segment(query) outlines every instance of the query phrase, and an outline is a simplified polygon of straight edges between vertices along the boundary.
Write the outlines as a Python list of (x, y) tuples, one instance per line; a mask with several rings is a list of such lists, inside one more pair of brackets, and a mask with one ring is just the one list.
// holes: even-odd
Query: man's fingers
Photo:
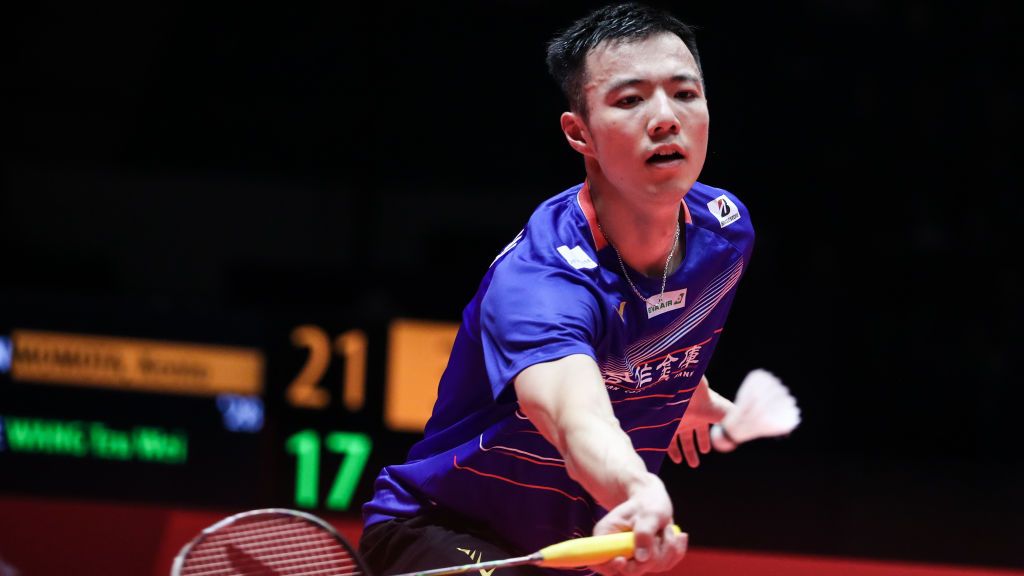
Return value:
[(685, 555), (688, 543), (688, 536), (684, 533), (677, 535), (671, 525), (667, 525), (659, 534), (657, 539), (654, 558), (643, 567), (646, 572), (662, 572), (667, 571), (674, 567)]
[(668, 454), (671, 460), (676, 464), (680, 464), (682, 461), (682, 454), (679, 445), (679, 437), (688, 431), (677, 431), (670, 442), (670, 445), (668, 449)]
[(692, 430), (687, 430), (682, 434), (680, 436), (680, 441), (683, 453), (687, 462), (690, 467), (695, 468), (699, 466), (700, 461), (697, 449), (694, 442)]
[(710, 425), (702, 425), (695, 430), (697, 438), (697, 443), (700, 453), (707, 454), (711, 451), (710, 429)]
[(671, 525), (667, 525), (658, 535), (655, 541), (651, 558), (643, 563), (635, 560), (628, 560), (614, 576), (634, 576), (644, 573), (658, 573), (670, 570), (684, 557), (688, 546), (688, 537), (686, 533), (676, 535)]
[(616, 507), (595, 524), (593, 535), (597, 536), (601, 535), (633, 530), (633, 518), (636, 506), (633, 502), (628, 501)]
[(667, 571), (676, 565), (685, 555), (688, 548), (688, 533), (675, 534), (671, 526), (667, 526), (665, 533), (662, 538), (665, 547), (661, 556), (662, 564), (657, 571)]
[(648, 561), (655, 552), (655, 548), (657, 536), (660, 531), (657, 520), (654, 516), (646, 516), (638, 519), (633, 526), (634, 536), (634, 559), (638, 562), (642, 563)]
[(701, 425), (695, 428), (679, 428), (671, 441), (667, 451), (670, 459), (676, 464), (680, 464), (684, 457), (691, 468), (699, 467), (700, 463), (699, 454), (706, 454), (712, 451), (711, 429), (710, 425)]
[(665, 526), (662, 537), (663, 540), (676, 551), (682, 554), (686, 552), (688, 545), (688, 533), (684, 532), (676, 534), (674, 526), (670, 524)]

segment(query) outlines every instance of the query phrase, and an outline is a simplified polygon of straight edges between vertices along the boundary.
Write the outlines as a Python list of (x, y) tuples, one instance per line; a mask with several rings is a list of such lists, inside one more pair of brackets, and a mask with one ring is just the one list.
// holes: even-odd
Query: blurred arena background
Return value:
[[(381, 465), (401, 459), (422, 426), (460, 314), (492, 259), (516, 235), (538, 202), (582, 180), (582, 164), (558, 131), (561, 96), (544, 69), (544, 43), (555, 31), (599, 2), (504, 0), (492, 2), (263, 4), (133, 3), (116, 7), (40, 1), (7, 14), (0, 217), (0, 574), (165, 574), (172, 554), (204, 525), (243, 509), (274, 506), (311, 510), (358, 538), (358, 512)], [(800, 401), (805, 423), (787, 440), (755, 442), (730, 455), (709, 455), (697, 471), (666, 464), (663, 473), (695, 550), (688, 574), (883, 574), (943, 565), (931, 573), (1013, 573), (1024, 568), (1024, 458), (1021, 447), (1021, 233), (1019, 42), (1013, 2), (811, 1), (779, 3), (658, 2), (697, 27), (712, 116), (710, 153), (701, 181), (736, 192), (749, 206), (759, 236), (754, 255), (708, 377), (729, 396), (749, 369), (762, 366), (780, 375)]]

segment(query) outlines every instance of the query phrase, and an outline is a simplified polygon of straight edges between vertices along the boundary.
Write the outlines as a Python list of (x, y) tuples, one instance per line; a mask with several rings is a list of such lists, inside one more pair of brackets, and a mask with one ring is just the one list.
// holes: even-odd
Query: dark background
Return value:
[[(397, 316), (456, 321), (491, 260), (516, 234), (539, 201), (583, 180), (582, 163), (565, 143), (556, 121), (564, 103), (544, 67), (544, 42), (596, 2), (503, 1), (477, 3), (233, 5), (146, 3), (109, 8), (44, 2), (9, 16), (1, 136), (4, 146), (0, 216), (0, 325), (281, 347), (290, 327), (300, 323), (378, 326)], [(861, 1), (768, 3), (661, 3), (697, 27), (712, 116), (710, 152), (701, 181), (735, 192), (749, 207), (759, 238), (709, 377), (729, 397), (747, 370), (764, 366), (784, 378), (803, 408), (804, 423), (788, 440), (755, 442), (732, 455), (710, 455), (699, 470), (666, 469), (680, 519), (698, 545), (1011, 566), (1024, 566), (1024, 467), (1019, 434), (1021, 312), (1019, 155), (1021, 54), (1011, 2)]]

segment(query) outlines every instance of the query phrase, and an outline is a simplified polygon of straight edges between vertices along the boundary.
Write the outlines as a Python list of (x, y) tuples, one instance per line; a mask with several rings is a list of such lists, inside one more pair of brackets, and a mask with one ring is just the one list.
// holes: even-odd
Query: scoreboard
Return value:
[(456, 323), (394, 317), (380, 326), (344, 326), (334, 330), (308, 322), (266, 332), (255, 347), (207, 338), (192, 341), (8, 325), (0, 335), (0, 491), (36, 495), (154, 502), (186, 506), (211, 506), (244, 509), (271, 506), (354, 513), (371, 494), (373, 481), (382, 466), (402, 461), (430, 415), (439, 378), (446, 365), (458, 327)]

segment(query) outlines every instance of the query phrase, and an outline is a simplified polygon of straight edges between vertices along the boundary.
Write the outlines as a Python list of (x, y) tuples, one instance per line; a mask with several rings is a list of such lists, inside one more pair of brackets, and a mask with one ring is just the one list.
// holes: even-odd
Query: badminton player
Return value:
[[(524, 554), (568, 538), (629, 530), (636, 532), (636, 555), (592, 568), (604, 574), (627, 575), (668, 570), (684, 556), (688, 542), (669, 528), (677, 518), (658, 471), (671, 445), (677, 460), (681, 459), (675, 435), (703, 431), (726, 415), (732, 403), (711, 391), (704, 374), (722, 331), (739, 282), (749, 262), (754, 236), (750, 215), (735, 194), (697, 182), (708, 148), (709, 111), (695, 38), (690, 28), (669, 14), (633, 3), (603, 8), (581, 18), (550, 42), (546, 61), (569, 103), (559, 122), (568, 145), (582, 157), (586, 180), (546, 200), (491, 265), (463, 318), (424, 438), (411, 449), (407, 461), (381, 470), (372, 500), (363, 507), (366, 527), (360, 548), (371, 569), (382, 575)], [(539, 568), (517, 568), (520, 573), (538, 573)]]

